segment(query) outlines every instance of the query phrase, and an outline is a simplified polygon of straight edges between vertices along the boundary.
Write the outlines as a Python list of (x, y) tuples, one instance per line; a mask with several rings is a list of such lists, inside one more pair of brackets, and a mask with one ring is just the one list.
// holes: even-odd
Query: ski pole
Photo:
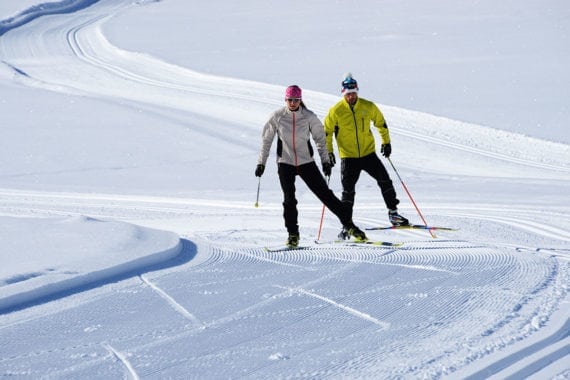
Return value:
[(259, 178), (258, 182), (257, 191), (256, 201), (254, 206), (257, 208), (259, 207), (259, 199), (260, 187), (261, 177), (257, 177)]
[[(387, 159), (391, 165), (393, 169), (400, 181), (403, 187), (415, 208), (424, 224), (427, 225), (427, 223), (423, 215), (419, 209), (417, 205), (407, 187), (403, 181), (400, 175), (389, 157), (387, 157)], [(434, 232), (430, 229), (429, 231), (432, 237), (432, 238), (436, 238), (436, 236)]]
[[(323, 224), (325, 209), (325, 205), (324, 203), (322, 207), (321, 218), (318, 232), (317, 239), (318, 240), (320, 240), (321, 232)], [(327, 187), (329, 186), (330, 180), (330, 176), (327, 176)]]

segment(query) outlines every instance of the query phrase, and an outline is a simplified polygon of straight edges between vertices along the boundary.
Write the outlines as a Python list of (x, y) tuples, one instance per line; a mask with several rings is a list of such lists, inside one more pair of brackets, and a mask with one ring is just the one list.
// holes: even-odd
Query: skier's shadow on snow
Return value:
[(197, 255), (197, 247), (192, 241), (185, 239), (181, 239), (182, 249), (178, 255), (171, 259), (164, 262), (149, 265), (102, 279), (58, 291), (33, 299), (17, 304), (5, 307), (0, 307), (0, 315), (6, 314), (25, 309), (30, 307), (42, 305), (50, 302), (87, 291), (113, 283), (116, 283), (134, 277), (140, 276), (147, 273), (183, 265), (191, 261)]

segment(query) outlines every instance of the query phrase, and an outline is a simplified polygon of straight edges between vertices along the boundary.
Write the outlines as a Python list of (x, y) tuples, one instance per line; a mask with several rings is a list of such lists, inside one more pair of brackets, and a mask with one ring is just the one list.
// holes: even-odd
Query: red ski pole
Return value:
[[(419, 209), (417, 205), (407, 187), (403, 181), (400, 175), (389, 157), (387, 157), (387, 159), (391, 165), (393, 169), (400, 181), (403, 187), (415, 208), (424, 224), (427, 225), (427, 223), (423, 215)], [(432, 238), (436, 238), (437, 237), (434, 232), (430, 229), (429, 228), (430, 235), (431, 233)]]
[[(318, 230), (317, 241), (320, 240), (321, 232), (323, 224), (325, 210), (325, 206), (324, 203), (322, 207), (321, 218), (319, 228)], [(328, 176), (327, 179), (327, 186), (329, 185), (330, 181), (330, 176)]]

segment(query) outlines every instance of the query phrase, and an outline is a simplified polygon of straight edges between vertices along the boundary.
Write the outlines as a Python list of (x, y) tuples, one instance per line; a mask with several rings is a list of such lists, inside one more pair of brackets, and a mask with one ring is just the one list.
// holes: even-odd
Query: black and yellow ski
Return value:
[(457, 229), (452, 228), (448, 227), (432, 226), (412, 224), (409, 225), (395, 226), (370, 227), (364, 229), (367, 230), (385, 230), (408, 229), (416, 229), (431, 230), (452, 231), (456, 231)]

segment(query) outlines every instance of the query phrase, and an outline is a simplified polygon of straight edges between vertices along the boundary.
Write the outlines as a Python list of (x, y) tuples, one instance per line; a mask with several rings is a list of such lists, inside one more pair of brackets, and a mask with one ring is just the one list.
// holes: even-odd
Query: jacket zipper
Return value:
[(295, 165), (297, 168), (298, 164), (298, 160), (296, 148), (296, 119), (295, 112), (292, 112), (293, 120), (293, 127), (292, 136), (293, 142), (292, 140), (294, 159)]
[(355, 112), (353, 108), (351, 106), (351, 110), (353, 117), (354, 122), (355, 130), (356, 143), (358, 151), (358, 157), (360, 157), (361, 156), (359, 140), (358, 131), (358, 125)]

